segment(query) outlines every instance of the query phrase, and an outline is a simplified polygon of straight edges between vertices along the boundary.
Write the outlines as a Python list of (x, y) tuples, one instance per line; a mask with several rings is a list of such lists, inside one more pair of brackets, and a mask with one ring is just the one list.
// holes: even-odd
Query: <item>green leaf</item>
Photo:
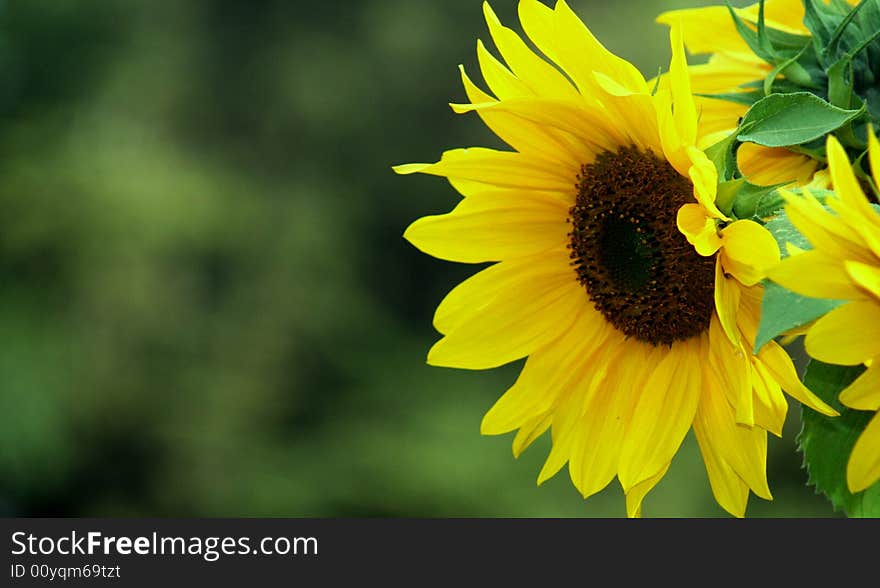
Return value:
[(737, 139), (742, 142), (751, 142), (770, 147), (781, 147), (806, 143), (824, 136), (856, 118), (863, 110), (847, 110), (836, 107), (808, 92), (797, 92), (786, 94), (772, 94), (755, 103), (743, 117)]
[(761, 317), (753, 351), (756, 355), (765, 344), (791, 330), (807, 324), (846, 302), (845, 300), (835, 300), (811, 298), (794, 293), (773, 282), (765, 281), (764, 295), (762, 300)]
[(842, 406), (837, 399), (839, 393), (864, 371), (863, 367), (835, 366), (812, 360), (809, 365), (804, 380), (805, 385), (826, 402), (842, 413), (839, 417), (826, 417), (804, 406), (802, 410), (802, 429), (797, 439), (799, 448), (804, 456), (804, 465), (808, 474), (808, 482), (827, 497), (835, 508), (842, 510), (850, 517), (880, 517), (880, 482), (874, 484), (865, 490), (855, 494), (849, 492), (846, 483), (846, 465), (854, 443), (875, 413), (850, 409)]

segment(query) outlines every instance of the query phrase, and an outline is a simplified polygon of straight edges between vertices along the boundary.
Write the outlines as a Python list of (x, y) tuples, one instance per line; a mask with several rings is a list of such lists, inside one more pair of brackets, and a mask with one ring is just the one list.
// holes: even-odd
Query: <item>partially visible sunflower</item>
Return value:
[[(690, 66), (693, 90), (697, 94), (732, 94), (748, 91), (743, 85), (764, 80), (772, 72), (772, 67), (753, 52), (737, 31), (729, 10), (725, 5), (668, 11), (658, 16), (657, 21), (669, 25), (681, 23), (685, 45), (691, 54), (709, 54), (708, 63)], [(747, 142), (738, 151), (738, 165), (748, 180), (756, 184), (769, 185), (794, 181), (799, 185), (813, 184), (823, 188), (826, 175), (813, 176), (820, 166), (819, 161), (783, 148), (769, 148)], [(696, 100), (700, 113), (703, 133), (697, 143), (703, 149), (730, 134), (736, 127), (738, 119), (748, 110), (748, 106), (734, 101), (698, 96)], [(811, 34), (804, 25), (804, 8), (802, 0), (765, 0), (765, 26), (789, 33), (803, 35)], [(753, 25), (758, 21), (759, 7), (757, 3), (734, 11), (742, 20)], [(846, 0), (851, 4), (856, 4), (858, 0)]]
[[(849, 300), (845, 304), (829, 312), (810, 327), (805, 338), (806, 352), (822, 362), (844, 365), (868, 365), (868, 369), (840, 394), (840, 403), (855, 409), (873, 411), (880, 409), (880, 212), (870, 204), (853, 172), (844, 149), (833, 136), (827, 139), (827, 153), (836, 196), (826, 197), (824, 206), (808, 193), (801, 196), (786, 194), (786, 214), (814, 248), (788, 257), (769, 272), (769, 277), (790, 290), (811, 297)], [(880, 413), (878, 411), (857, 440), (847, 465), (847, 483), (852, 492), (862, 491), (880, 478)], [(869, 157), (875, 185), (880, 185), (880, 145), (874, 135), (869, 133)]]
[(461, 71), (469, 104), (452, 105), (455, 112), (475, 112), (513, 151), (474, 148), (446, 151), (438, 163), (396, 166), (397, 173), (425, 173), (446, 177), (465, 198), (451, 213), (417, 219), (403, 235), (417, 248), (438, 258), (465, 263), (497, 262), (454, 288), (437, 308), (433, 325), (445, 336), (429, 350), (428, 364), (469, 369), (490, 369), (528, 356), (517, 381), (484, 416), (481, 431), (488, 435), (519, 430), (513, 442), (514, 456), (551, 428), (552, 450), (537, 480), (541, 484), (567, 464), (572, 481), (585, 498), (599, 491), (617, 476), (626, 495), (627, 514), (639, 516), (643, 497), (661, 480), (689, 429), (693, 426), (717, 502), (730, 513), (743, 517), (749, 492), (771, 500), (766, 477), (766, 431), (780, 435), (788, 405), (781, 389), (824, 414), (837, 414), (801, 384), (789, 357), (775, 342), (751, 355), (760, 313), (762, 271), (778, 260), (778, 246), (765, 229), (753, 221), (731, 221), (715, 206), (717, 170), (695, 143), (700, 130), (679, 28), (673, 27), (670, 71), (655, 92), (636, 67), (606, 50), (563, 0), (552, 9), (534, 0), (521, 0), (518, 13), (526, 34), (551, 63), (534, 53), (518, 34), (502, 25), (487, 3), (483, 6), (490, 33), (506, 65), (477, 43), (478, 62), (492, 95), (480, 89)]

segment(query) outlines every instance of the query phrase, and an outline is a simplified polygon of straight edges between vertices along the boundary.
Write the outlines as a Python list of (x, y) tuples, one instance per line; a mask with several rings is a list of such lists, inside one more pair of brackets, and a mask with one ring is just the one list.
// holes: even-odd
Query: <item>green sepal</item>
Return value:
[(752, 90), (745, 92), (735, 92), (712, 94), (706, 94), (696, 93), (695, 96), (706, 98), (722, 100), (750, 106), (762, 98), (765, 95), (759, 91)]
[(750, 26), (737, 15), (733, 7), (728, 0), (726, 0), (727, 7), (734, 22), (735, 27), (739, 35), (748, 45), (754, 54), (769, 63), (775, 63), (777, 57), (767, 36), (764, 24), (764, 0), (760, 0), (758, 27), (757, 31), (752, 30)]
[(741, 186), (745, 181), (744, 177), (740, 179), (721, 181), (718, 185), (715, 202), (717, 208), (727, 216), (733, 216), (733, 203)]
[(822, 53), (823, 61), (827, 62), (832, 62), (837, 55), (840, 42), (846, 35), (852, 36), (852, 29), (851, 25), (854, 18), (857, 16), (868, 0), (862, 0), (854, 7), (850, 8), (848, 3), (839, 8), (848, 11), (844, 17), (840, 21), (823, 49)]
[(732, 212), (737, 219), (751, 219), (761, 222), (782, 208), (784, 201), (777, 191), (786, 184), (779, 184), (768, 186), (763, 186), (750, 183), (742, 179), (732, 203)]
[(773, 84), (777, 81), (775, 76), (782, 75), (786, 79), (799, 86), (807, 88), (820, 89), (814, 82), (811, 75), (798, 61), (803, 55), (809, 45), (804, 45), (802, 49), (787, 59), (779, 63), (764, 79), (764, 95), (769, 96), (773, 91)]
[(852, 59), (848, 56), (843, 56), (837, 61), (827, 70), (828, 80), (828, 99), (831, 104), (842, 109), (851, 109), (852, 105), (853, 91), (853, 68)]
[(830, 57), (827, 49), (832, 40), (837, 36), (843, 35), (846, 31), (845, 27), (838, 32), (838, 27), (847, 14), (841, 12), (831, 3), (827, 4), (819, 0), (804, 0), (805, 14), (803, 24), (810, 31), (816, 52), (823, 66), (827, 66)]
[(862, 491), (854, 494), (849, 491), (846, 482), (846, 466), (854, 444), (876, 412), (855, 410), (842, 406), (838, 399), (839, 394), (865, 370), (862, 366), (836, 366), (812, 360), (808, 366), (804, 380), (805, 385), (824, 401), (842, 413), (837, 417), (827, 417), (805, 406), (802, 409), (802, 429), (797, 438), (798, 447), (804, 457), (804, 466), (808, 475), (808, 483), (827, 497), (836, 510), (841, 510), (851, 517), (880, 518), (880, 481)]
[(746, 43), (755, 55), (774, 66), (800, 53), (810, 42), (810, 36), (798, 35), (775, 29), (766, 27), (764, 16), (764, 0), (760, 0), (758, 19), (755, 30), (746, 22), (737, 15), (735, 10), (728, 0), (726, 2), (737, 32)]
[(736, 157), (736, 150), (740, 143), (737, 139), (737, 132), (735, 131), (725, 138), (705, 149), (705, 154), (714, 165), (718, 173), (718, 181), (721, 183), (734, 179), (739, 173)]

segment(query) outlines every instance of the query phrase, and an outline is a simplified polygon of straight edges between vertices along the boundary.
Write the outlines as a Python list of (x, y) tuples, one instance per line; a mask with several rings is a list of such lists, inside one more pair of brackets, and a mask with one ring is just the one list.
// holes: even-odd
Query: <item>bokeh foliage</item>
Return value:
[[(435, 159), (445, 147), (496, 143), (474, 117), (455, 117), (445, 103), (463, 99), (456, 65), (463, 62), (475, 76), (474, 38), (487, 38), (478, 0), (253, 1), (19, 0), (0, 3), (0, 328), (0, 510), (7, 515), (148, 516), (622, 516), (625, 508), (617, 483), (584, 504), (563, 473), (538, 489), (534, 482), (549, 445), (546, 438), (514, 462), (507, 437), (481, 438), (478, 426), (483, 413), (514, 379), (518, 365), (483, 373), (429, 368), (423, 358), (435, 335), (429, 320), (444, 292), (477, 269), (438, 261), (418, 253), (400, 237), (406, 225), (417, 217), (450, 209), (458, 196), (439, 178), (393, 176), (391, 164)], [(654, 14), (695, 2), (574, 2), (573, 6), (607, 45), (653, 75), (669, 54), (666, 28), (653, 24)], [(752, 516), (830, 516), (828, 504), (808, 487), (794, 446), (800, 408), (792, 406), (784, 440), (770, 440), (770, 479), (776, 502), (750, 501)], [(725, 516), (712, 498), (696, 445), (691, 437), (644, 508), (648, 516)], [(515, 23), (515, 2), (498, 0), (494, 7), (506, 22)]]

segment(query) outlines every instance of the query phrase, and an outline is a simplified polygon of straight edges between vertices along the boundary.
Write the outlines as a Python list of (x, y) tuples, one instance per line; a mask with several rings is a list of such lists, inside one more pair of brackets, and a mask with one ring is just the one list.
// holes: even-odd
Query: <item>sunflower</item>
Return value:
[[(696, 99), (701, 115), (702, 134), (698, 139), (698, 145), (704, 148), (725, 137), (735, 130), (737, 121), (748, 109), (747, 105), (736, 101), (705, 97), (711, 95), (734, 94), (747, 91), (746, 84), (763, 81), (771, 72), (773, 67), (754, 53), (737, 31), (729, 10), (725, 5), (668, 11), (658, 16), (657, 21), (664, 24), (680, 23), (685, 44), (690, 54), (709, 54), (708, 63), (690, 66), (693, 92), (700, 95)], [(812, 184), (824, 188), (826, 175), (813, 176), (821, 164), (816, 160), (780, 147), (769, 148), (753, 144), (745, 144), (738, 150), (738, 164), (745, 177), (752, 183), (766, 185), (795, 182), (799, 185)], [(766, 27), (801, 36), (810, 34), (803, 22), (805, 13), (802, 0), (765, 0), (764, 5)], [(754, 25), (758, 21), (759, 7), (758, 3), (735, 11), (739, 18)], [(848, 0), (849, 5), (856, 4), (858, 0)]]
[[(801, 196), (786, 194), (786, 213), (797, 228), (810, 242), (814, 249), (788, 257), (769, 272), (770, 279), (795, 292), (810, 297), (840, 299), (849, 301), (816, 321), (809, 329), (804, 340), (808, 354), (823, 362), (845, 365), (868, 365), (868, 369), (839, 395), (841, 403), (854, 409), (873, 411), (880, 409), (880, 212), (870, 204), (854, 174), (844, 149), (832, 135), (827, 141), (827, 153), (836, 196), (826, 197), (824, 206), (807, 192)], [(856, 442), (847, 465), (847, 483), (852, 492), (862, 491), (880, 478), (880, 413), (876, 413)], [(880, 145), (873, 133), (869, 133), (869, 157), (875, 185), (880, 185)]]
[(456, 113), (475, 112), (513, 151), (478, 148), (450, 150), (434, 163), (396, 166), (398, 174), (423, 173), (445, 177), (465, 197), (451, 213), (417, 219), (403, 236), (419, 250), (438, 258), (465, 263), (497, 262), (453, 288), (436, 310), (433, 326), (444, 335), (428, 352), (429, 365), (485, 370), (527, 357), (517, 380), (483, 417), (482, 434), (517, 432), (512, 444), (515, 457), (550, 428), (553, 447), (538, 477), (539, 485), (567, 465), (572, 482), (585, 498), (603, 489), (617, 476), (625, 494), (627, 515), (639, 516), (644, 496), (661, 480), (691, 426), (699, 443), (715, 498), (726, 511), (743, 517), (750, 491), (771, 500), (766, 477), (767, 430), (780, 435), (788, 405), (781, 389), (824, 414), (837, 414), (802, 385), (787, 354), (773, 342), (755, 356), (750, 353), (759, 321), (762, 271), (778, 260), (778, 245), (756, 222), (728, 219), (715, 205), (717, 175), (715, 167), (695, 144), (699, 129), (679, 27), (673, 27), (670, 72), (655, 89), (633, 65), (606, 50), (563, 0), (552, 9), (535, 0), (522, 0), (517, 7), (524, 32), (548, 60), (535, 53), (516, 32), (502, 25), (487, 3), (483, 6), (490, 34), (506, 65), (477, 42), (478, 62), (491, 95), (474, 84), (462, 69), (462, 80), (470, 103), (453, 105)]

